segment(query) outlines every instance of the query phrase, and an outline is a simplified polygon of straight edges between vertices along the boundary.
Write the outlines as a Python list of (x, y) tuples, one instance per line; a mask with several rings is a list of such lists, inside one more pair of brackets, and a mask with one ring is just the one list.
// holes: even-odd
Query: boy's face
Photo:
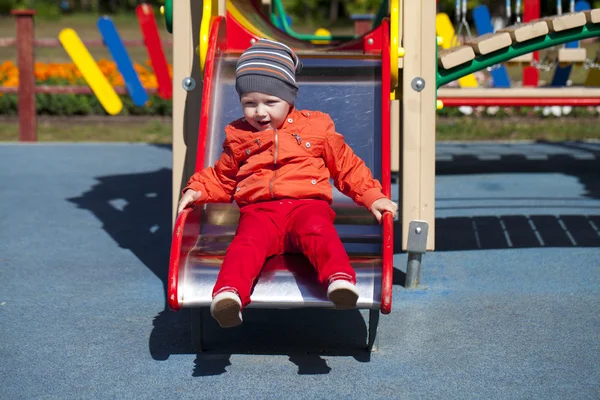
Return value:
[(261, 131), (280, 128), (283, 124), (290, 110), (290, 104), (278, 97), (257, 92), (244, 93), (240, 99), (245, 119), (257, 130)]

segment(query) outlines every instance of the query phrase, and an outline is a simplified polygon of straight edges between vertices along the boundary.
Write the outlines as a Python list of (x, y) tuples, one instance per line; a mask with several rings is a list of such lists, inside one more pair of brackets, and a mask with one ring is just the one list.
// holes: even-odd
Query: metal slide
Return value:
[[(304, 70), (298, 77), (300, 88), (297, 104), (298, 109), (318, 110), (329, 113), (335, 122), (337, 131), (344, 134), (347, 142), (372, 170), (376, 178), (381, 179), (381, 134), (381, 121), (380, 117), (381, 103), (380, 61), (375, 59), (353, 60), (303, 58)], [(204, 213), (201, 220), (199, 238), (185, 263), (181, 290), (183, 307), (200, 307), (210, 305), (212, 291), (223, 255), (235, 232), (240, 211), (236, 204), (209, 204), (204, 206)], [(334, 188), (334, 202), (333, 207), (337, 214), (336, 227), (357, 271), (360, 296), (357, 307), (379, 309), (381, 300), (380, 285), (376, 285), (375, 281), (381, 281), (381, 227), (364, 207), (360, 207)], [(250, 307), (270, 308), (319, 307), (331, 307), (324, 288), (318, 291), (313, 288), (316, 278), (313, 268), (301, 257), (289, 257), (283, 256), (270, 260), (254, 290)], [(237, 93), (234, 86), (236, 57), (222, 57), (220, 61), (211, 104), (210, 121), (205, 153), (205, 166), (213, 165), (221, 153), (225, 127), (229, 122), (242, 117)], [(281, 290), (273, 294), (273, 285), (276, 281)]]
[[(297, 109), (318, 110), (330, 114), (337, 130), (345, 136), (346, 141), (382, 183), (385, 193), (389, 195), (391, 182), (390, 171), (389, 112), (389, 51), (382, 54), (364, 54), (357, 52), (345, 58), (338, 52), (331, 54), (308, 52), (301, 56), (304, 66), (302, 73), (297, 76), (300, 89), (296, 105)], [(207, 204), (184, 210), (177, 218), (172, 242), (168, 290), (168, 302), (171, 309), (190, 308), (200, 310), (210, 305), (212, 290), (227, 248), (233, 237), (238, 223), (239, 211), (237, 204)], [(380, 226), (370, 212), (334, 189), (334, 201), (332, 206), (337, 215), (335, 225), (357, 274), (357, 284), (360, 295), (357, 308), (370, 310), (368, 348), (373, 346), (379, 311), (389, 313), (391, 309), (393, 242), (393, 221), (390, 213), (385, 214)], [(211, 39), (206, 60), (196, 170), (213, 165), (220, 155), (225, 137), (224, 128), (230, 122), (242, 116), (238, 96), (235, 90), (235, 67), (238, 55), (227, 53), (222, 39), (224, 18), (218, 16), (211, 30)], [(263, 308), (294, 308), (309, 307), (332, 308), (333, 304), (326, 298), (326, 289), (318, 283), (314, 268), (303, 255), (296, 254), (271, 257), (266, 263), (252, 293), (250, 307)], [(195, 347), (201, 349), (201, 312), (192, 312), (192, 328)]]

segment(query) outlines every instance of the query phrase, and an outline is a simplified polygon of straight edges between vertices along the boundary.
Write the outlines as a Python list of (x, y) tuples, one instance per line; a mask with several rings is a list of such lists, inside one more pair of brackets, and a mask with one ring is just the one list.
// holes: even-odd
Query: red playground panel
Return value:
[(144, 39), (147, 50), (151, 61), (152, 67), (157, 78), (159, 95), (164, 99), (168, 99), (172, 98), (172, 80), (169, 71), (168, 65), (159, 35), (154, 13), (151, 6), (147, 4), (141, 4), (136, 7), (136, 13)]

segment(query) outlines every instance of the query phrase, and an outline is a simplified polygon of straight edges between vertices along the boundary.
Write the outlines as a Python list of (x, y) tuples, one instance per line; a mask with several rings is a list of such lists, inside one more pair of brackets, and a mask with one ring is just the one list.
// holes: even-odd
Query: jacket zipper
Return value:
[[(275, 146), (274, 155), (274, 165), (277, 165), (278, 149), (278, 131), (279, 130), (275, 129), (274, 134), (274, 142)], [(270, 181), (269, 186), (270, 190), (271, 198), (274, 198), (273, 187), (274, 181), (276, 177), (277, 173), (277, 171), (275, 168), (274, 173), (274, 174), (271, 180)]]

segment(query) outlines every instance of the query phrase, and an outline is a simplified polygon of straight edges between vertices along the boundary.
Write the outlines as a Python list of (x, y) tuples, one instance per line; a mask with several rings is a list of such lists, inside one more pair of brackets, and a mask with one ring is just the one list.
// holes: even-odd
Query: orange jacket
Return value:
[(303, 111), (292, 109), (282, 127), (275, 130), (257, 131), (242, 118), (231, 123), (225, 128), (226, 138), (223, 144), (224, 151), (214, 165), (194, 174), (183, 191), (190, 189), (201, 192), (198, 203), (235, 201), (240, 206), (257, 202), (285, 198), (303, 199), (314, 198), (332, 202), (331, 177), (340, 191), (368, 209), (375, 200), (384, 197), (380, 183), (372, 177), (370, 170), (345, 142), (343, 136), (335, 131), (334, 124), (329, 115), (318, 111)]

